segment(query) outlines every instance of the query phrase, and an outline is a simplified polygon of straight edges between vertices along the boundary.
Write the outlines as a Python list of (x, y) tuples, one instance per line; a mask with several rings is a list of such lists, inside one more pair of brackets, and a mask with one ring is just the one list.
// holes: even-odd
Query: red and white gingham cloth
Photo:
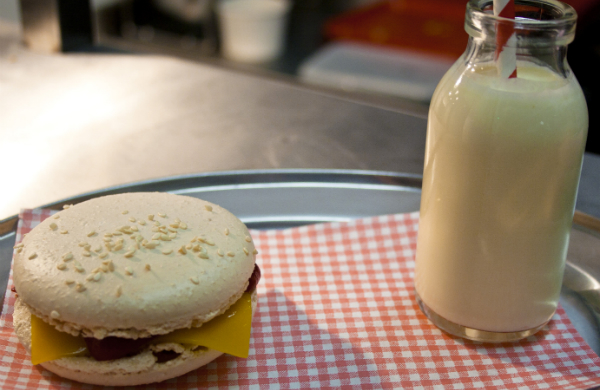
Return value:
[[(252, 235), (259, 250), (258, 262), (263, 270), (263, 278), (258, 286), (259, 304), (253, 323), (250, 357), (246, 360), (225, 355), (204, 367), (181, 377), (146, 387), (152, 389), (235, 388), (263, 389), (353, 388), (368, 389), (413, 388), (420, 389), (582, 389), (600, 386), (600, 360), (577, 332), (560, 306), (550, 325), (540, 333), (520, 342), (497, 345), (472, 342), (448, 336), (434, 327), (418, 309), (413, 292), (413, 275), (418, 219), (417, 213), (368, 218), (345, 223), (329, 223), (277, 231), (254, 231)], [(12, 332), (13, 295), (10, 280), (0, 319), (0, 389), (91, 389), (95, 387), (66, 380), (30, 363), (29, 357)], [(22, 213), (17, 240), (51, 212), (29, 209)]]

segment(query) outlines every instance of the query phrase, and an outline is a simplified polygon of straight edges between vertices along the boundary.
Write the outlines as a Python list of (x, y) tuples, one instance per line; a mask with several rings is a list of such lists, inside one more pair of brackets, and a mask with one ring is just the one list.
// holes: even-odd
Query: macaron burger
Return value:
[(127, 193), (96, 198), (65, 209), (40, 223), (16, 247), (13, 269), (13, 279), (17, 296), (13, 318), (15, 332), (23, 345), (31, 354), (32, 361), (63, 377), (86, 383), (119, 386), (145, 384), (169, 379), (197, 369), (225, 353), (240, 357), (248, 357), (252, 314), (256, 306), (256, 287), (261, 273), (255, 263), (256, 250), (246, 226), (230, 212), (214, 204), (195, 198), (164, 193)]

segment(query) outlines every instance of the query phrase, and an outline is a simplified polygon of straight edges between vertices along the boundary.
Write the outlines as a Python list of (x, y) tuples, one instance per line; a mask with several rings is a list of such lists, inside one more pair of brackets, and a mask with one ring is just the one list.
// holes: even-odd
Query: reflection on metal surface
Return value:
[(581, 226), (596, 232), (596, 233), (600, 235), (600, 220), (592, 216), (576, 210), (574, 217), (574, 223)]
[[(72, 72), (61, 79), (44, 87), (36, 85), (34, 90), (27, 91), (33, 96), (28, 106), (17, 108), (21, 115), (4, 129), (7, 133), (0, 145), (0, 154), (5, 162), (19, 162), (18, 168), (13, 166), (3, 172), (3, 181), (11, 184), (11, 188), (28, 188), (44, 179), (49, 168), (63, 165), (67, 157), (61, 148), (50, 146), (57, 143), (65, 147), (71, 145), (76, 149), (90, 143), (90, 135), (85, 136), (86, 140), (75, 144), (76, 136), (80, 129), (106, 122), (110, 118), (120, 114), (128, 108), (123, 99), (119, 99), (118, 92), (114, 87), (120, 80), (111, 80), (100, 75), (96, 77), (87, 77), (78, 72)], [(0, 203), (5, 205), (19, 201), (23, 195), (13, 191), (1, 191), (0, 196)], [(102, 132), (97, 132), (93, 135), (96, 146), (115, 132), (105, 127)], [(49, 123), (61, 123), (61, 125), (50, 132)], [(95, 161), (95, 155), (85, 157), (87, 164)], [(35, 111), (35, 115), (31, 115), (31, 111)]]
[(591, 348), (598, 354), (600, 354), (600, 283), (585, 270), (569, 261), (567, 261), (563, 280), (563, 287), (560, 302), (572, 322)]
[[(568, 263), (565, 269), (564, 283), (563, 284), (567, 287), (575, 291), (579, 291), (594, 290), (598, 293), (598, 297), (600, 298), (600, 283), (587, 272), (580, 267), (574, 264)], [(600, 305), (596, 305), (599, 312), (600, 312)]]
[[(323, 188), (352, 189), (379, 190), (382, 191), (397, 191), (420, 192), (420, 189), (406, 186), (401, 186), (381, 184), (340, 183), (333, 182), (329, 183), (317, 182), (310, 182), (269, 183), (238, 184), (230, 185), (223, 185), (202, 187), (202, 192), (211, 191), (224, 191), (231, 190), (254, 189), (259, 188), (263, 189), (268, 188)], [(193, 193), (198, 190), (194, 188), (189, 188), (176, 191), (179, 194), (184, 194)]]

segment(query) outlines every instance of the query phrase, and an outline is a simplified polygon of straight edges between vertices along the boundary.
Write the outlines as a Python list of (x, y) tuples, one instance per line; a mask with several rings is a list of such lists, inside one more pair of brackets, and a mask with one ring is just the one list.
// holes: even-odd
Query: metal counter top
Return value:
[(2, 167), (0, 199), (0, 220), (13, 214), (23, 207), (34, 207), (69, 196), (113, 185), (166, 176), (212, 171), (277, 168), (324, 168), (371, 169), (421, 173), (425, 135), (425, 118), (381, 109), (320, 94), (284, 81), (253, 76), (172, 58), (153, 56), (83, 54), (59, 55), (43, 55), (29, 52), (17, 42), (0, 43), (0, 163)]
[[(111, 54), (68, 54), (44, 55), (31, 52), (21, 46), (14, 30), (0, 26), (0, 181), (0, 220), (17, 213), (20, 208), (37, 206), (105, 187), (160, 177), (213, 171), (280, 168), (330, 168), (379, 170), (421, 174), (425, 142), (426, 117), (422, 111), (407, 112), (403, 107), (385, 107), (365, 101), (359, 102), (323, 93), (286, 80), (255, 76), (200, 63), (159, 56)], [(588, 154), (585, 162), (578, 208), (600, 218), (600, 157)]]

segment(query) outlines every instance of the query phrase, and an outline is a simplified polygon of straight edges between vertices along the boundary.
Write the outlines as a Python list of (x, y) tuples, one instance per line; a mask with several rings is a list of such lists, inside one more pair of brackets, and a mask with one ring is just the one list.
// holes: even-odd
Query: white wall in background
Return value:
[(20, 11), (19, 4), (18, 0), (0, 0), (0, 21), (20, 22)]

